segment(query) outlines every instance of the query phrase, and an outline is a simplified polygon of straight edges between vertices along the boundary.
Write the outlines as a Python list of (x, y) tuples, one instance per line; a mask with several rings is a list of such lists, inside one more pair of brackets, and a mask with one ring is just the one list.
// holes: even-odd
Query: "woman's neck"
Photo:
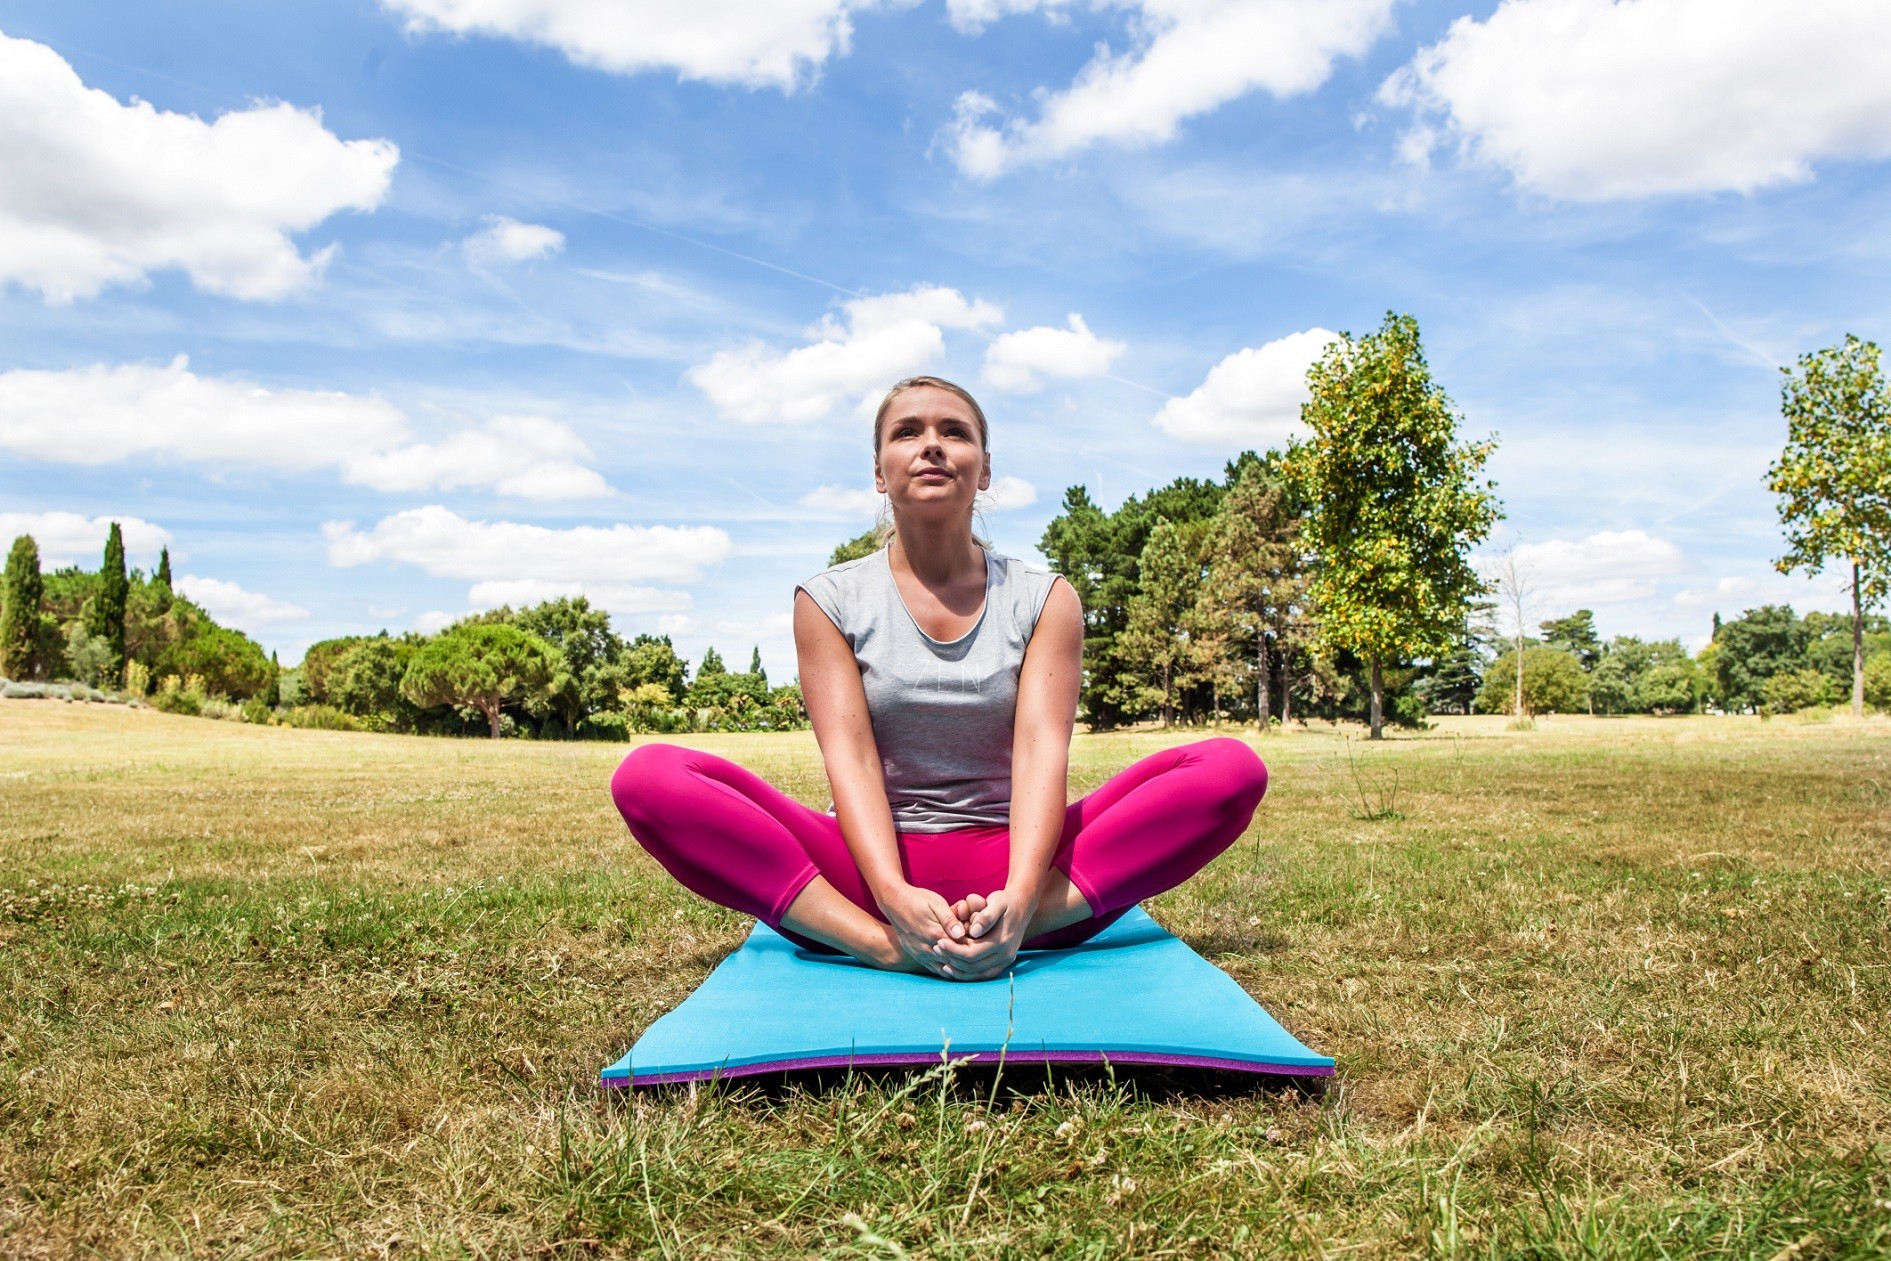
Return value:
[(984, 567), (984, 551), (973, 538), (969, 523), (954, 523), (952, 528), (913, 528), (910, 524), (896, 523), (892, 559), (903, 562), (905, 567), (927, 587), (945, 587)]

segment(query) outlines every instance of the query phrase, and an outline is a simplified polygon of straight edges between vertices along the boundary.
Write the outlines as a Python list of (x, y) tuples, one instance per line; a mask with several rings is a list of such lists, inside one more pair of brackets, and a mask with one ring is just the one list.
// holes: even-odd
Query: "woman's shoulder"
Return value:
[(1019, 558), (992, 552), (989, 562), (1000, 571), (998, 588), (1007, 594), (1015, 622), (1022, 637), (1028, 641), (1053, 586), (1061, 575)]
[(845, 632), (864, 598), (878, 585), (884, 585), (886, 570), (883, 551), (876, 551), (865, 556), (830, 567), (797, 584), (797, 590), (808, 594), (833, 622)]

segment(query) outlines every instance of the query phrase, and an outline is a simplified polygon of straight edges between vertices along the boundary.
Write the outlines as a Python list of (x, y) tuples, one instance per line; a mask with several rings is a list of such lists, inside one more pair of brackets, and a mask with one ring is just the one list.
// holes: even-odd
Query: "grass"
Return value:
[[(742, 922), (675, 889), (626, 836), (603, 791), (621, 747), (422, 739), (242, 726), (102, 707), (8, 700), (0, 717), (0, 1256), (1120, 1256), (1859, 1257), (1891, 1254), (1891, 722), (1543, 719), (1527, 733), (1471, 719), (1371, 747), (1322, 731), (1263, 739), (1275, 783), (1252, 831), (1196, 881), (1150, 908), (1341, 1068), (1327, 1097), (1144, 1089), (1147, 1082), (1014, 1071), (1003, 1084), (949, 1074), (846, 1080), (825, 1089), (737, 1087), (606, 1096), (594, 1076), (741, 939)], [(814, 746), (806, 735), (705, 738), (808, 802), (826, 798)], [(1079, 737), (1072, 779), (1080, 792), (1170, 736)]]

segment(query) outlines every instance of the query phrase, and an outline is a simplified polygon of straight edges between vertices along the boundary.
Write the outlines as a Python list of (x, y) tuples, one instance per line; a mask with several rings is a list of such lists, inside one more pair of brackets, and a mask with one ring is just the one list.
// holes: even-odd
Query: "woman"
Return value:
[(804, 947), (846, 953), (872, 966), (971, 981), (1003, 975), (1021, 949), (1073, 945), (1097, 933), (1137, 902), (1186, 880), (1241, 835), (1266, 789), (1266, 769), (1245, 743), (1223, 737), (1165, 751), (1138, 762), (1074, 805), (1066, 805), (1068, 756), (1080, 684), (1083, 616), (1069, 583), (990, 552), (972, 534), (974, 499), (991, 481), (987, 418), (968, 392), (936, 377), (917, 377), (895, 384), (877, 411), (873, 434), (875, 482), (890, 504), (894, 529), (885, 548), (817, 575), (796, 589), (793, 622), (803, 694), (833, 792), (832, 816), (804, 807), (743, 768), (711, 754), (655, 743), (634, 750), (613, 777), (613, 797), (636, 839), (682, 884), (706, 898), (759, 918)]

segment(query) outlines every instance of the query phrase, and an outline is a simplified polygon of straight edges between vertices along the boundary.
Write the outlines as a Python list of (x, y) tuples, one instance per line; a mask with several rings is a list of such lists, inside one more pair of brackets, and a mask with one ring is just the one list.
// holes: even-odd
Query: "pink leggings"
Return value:
[[(837, 819), (798, 803), (744, 768), (713, 754), (654, 742), (634, 749), (612, 778), (612, 796), (636, 840), (681, 884), (711, 901), (756, 917), (803, 946), (825, 951), (830, 948), (781, 929), (781, 918), (817, 873), (868, 914), (884, 919), (841, 834)], [(1068, 809), (1053, 861), (1092, 907), (1093, 918), (1028, 940), (1026, 949), (1073, 945), (1100, 931), (1138, 901), (1181, 884), (1227, 848), (1247, 828), (1267, 786), (1267, 769), (1248, 745), (1224, 736), (1166, 750), (1137, 761)], [(953, 901), (1002, 888), (1008, 875), (1008, 828), (999, 824), (940, 833), (900, 833), (898, 845), (908, 881)]]

